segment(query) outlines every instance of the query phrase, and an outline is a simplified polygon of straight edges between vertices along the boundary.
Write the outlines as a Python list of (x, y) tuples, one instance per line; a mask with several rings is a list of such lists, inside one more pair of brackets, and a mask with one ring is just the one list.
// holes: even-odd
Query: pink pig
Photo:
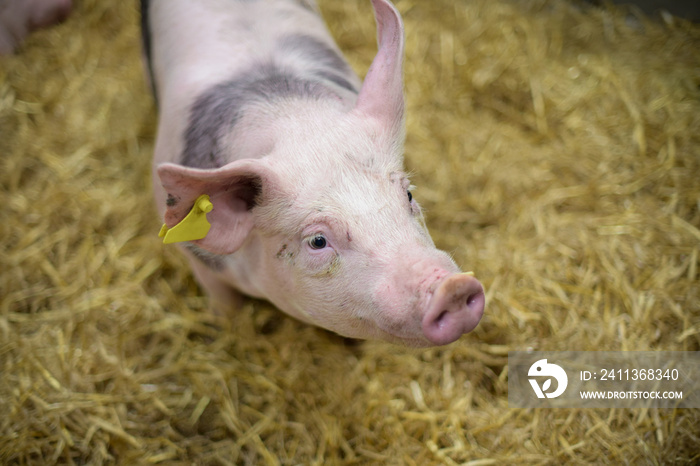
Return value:
[(311, 0), (201, 0), (154, 0), (143, 3), (144, 40), (160, 114), (154, 161), (155, 199), (169, 229), (181, 222), (202, 194), (208, 195), (213, 207), (205, 216), (211, 227), (205, 237), (184, 243), (183, 249), (200, 284), (218, 306), (230, 304), (233, 290), (268, 300), (291, 316), (351, 338), (376, 338), (413, 346), (445, 345), (476, 327), (483, 313), (485, 299), (482, 285), (468, 273), (461, 273), (450, 256), (434, 247), (403, 169), (404, 105), (402, 77), (403, 27), (399, 14), (388, 0), (372, 0), (378, 25), (379, 50), (362, 84), (346, 63)]

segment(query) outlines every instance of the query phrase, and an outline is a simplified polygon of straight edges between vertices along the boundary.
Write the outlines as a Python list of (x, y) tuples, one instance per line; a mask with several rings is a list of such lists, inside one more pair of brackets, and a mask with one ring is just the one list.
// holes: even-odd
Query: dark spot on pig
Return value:
[(312, 1), (308, 0), (298, 0), (295, 2), (303, 8), (306, 9), (315, 13), (318, 13), (318, 11), (315, 6), (315, 5)]
[(292, 265), (294, 262), (294, 251), (287, 251), (287, 246), (288, 245), (284, 244), (282, 246), (275, 256), (276, 258), (281, 260), (283, 259), (289, 261)]
[(285, 252), (288, 246), (286, 245), (288, 244), (283, 244), (280, 250), (277, 252), (276, 257), (276, 258), (281, 259), (285, 254)]
[(225, 128), (233, 125), (235, 116), (231, 114), (231, 107), (235, 105), (217, 86), (200, 97), (191, 108), (189, 125), (185, 133), (185, 146), (182, 161), (183, 165), (202, 168), (218, 168), (224, 164), (224, 159), (220, 154), (221, 150), (219, 140), (223, 135)]
[(349, 229), (347, 232), (346, 230), (346, 237), (348, 242), (352, 242), (352, 238), (351, 237)]
[(287, 250), (288, 246), (287, 244), (283, 244), (279, 251), (276, 254), (276, 258), (282, 260), (282, 259), (290, 261), (290, 263), (293, 263), (295, 254), (293, 251), (289, 251)]
[(215, 271), (222, 271), (225, 267), (224, 259), (223, 256), (213, 254), (200, 248), (194, 244), (190, 243), (185, 243), (184, 246), (187, 250), (193, 254), (196, 259), (209, 268)]
[(358, 95), (358, 90), (348, 81), (342, 77), (332, 72), (326, 71), (318, 71), (316, 74), (321, 77), (326, 79), (334, 83), (340, 87), (344, 88)]
[(288, 70), (284, 70), (276, 65), (271, 63), (258, 68), (260, 75), (247, 89), (256, 101), (273, 101), (278, 98), (293, 97), (297, 97), (317, 100), (318, 99), (331, 96), (332, 94), (329, 90), (317, 82), (303, 78), (294, 74)]
[(201, 168), (218, 168), (226, 164), (232, 156), (223, 145), (223, 139), (243, 117), (247, 107), (262, 103), (273, 102), (278, 99), (292, 97), (316, 100), (327, 98), (337, 99), (338, 95), (320, 82), (304, 78), (272, 62), (268, 62), (255, 67), (233, 79), (211, 87), (197, 98), (191, 107), (188, 125), (184, 137), (184, 148), (180, 163), (186, 166)]
[(354, 93), (359, 93), (346, 77), (351, 77), (353, 73), (350, 67), (341, 55), (329, 45), (311, 36), (303, 34), (291, 34), (283, 37), (280, 41), (280, 48), (285, 54), (296, 53), (308, 58), (315, 65), (310, 71), (317, 76)]
[(167, 196), (166, 203), (167, 207), (173, 207), (177, 204), (177, 200), (173, 195), (169, 194)]

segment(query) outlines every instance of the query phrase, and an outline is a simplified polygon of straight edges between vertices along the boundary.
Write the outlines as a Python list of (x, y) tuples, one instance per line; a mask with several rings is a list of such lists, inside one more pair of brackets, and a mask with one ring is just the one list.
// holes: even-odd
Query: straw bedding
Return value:
[[(156, 113), (141, 68), (137, 3), (83, 0), (66, 24), (33, 35), (16, 56), (0, 59), (0, 462), (4, 464), (561, 464), (689, 464), (699, 462), (699, 410), (585, 409), (522, 410), (507, 407), (507, 350), (700, 350), (700, 292), (698, 266), (700, 243), (700, 27), (675, 18), (651, 19), (635, 12), (545, 0), (397, 2), (407, 27), (406, 85), (408, 121), (406, 160), (435, 242), (467, 270), (474, 270), (487, 289), (487, 311), (477, 331), (446, 347), (415, 351), (379, 342), (352, 342), (286, 317), (264, 301), (246, 300), (226, 317), (213, 316), (179, 253), (156, 238), (160, 224), (151, 201), (150, 168)], [(364, 75), (375, 51), (374, 25), (369, 1), (324, 1), (320, 5), (335, 37), (360, 75)]]

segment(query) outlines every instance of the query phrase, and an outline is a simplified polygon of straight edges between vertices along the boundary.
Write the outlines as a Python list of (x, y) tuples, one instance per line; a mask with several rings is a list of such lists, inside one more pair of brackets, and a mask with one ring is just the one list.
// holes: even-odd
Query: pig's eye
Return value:
[(413, 196), (410, 190), (408, 190), (407, 193), (409, 202), (412, 202), (413, 198)]
[(319, 234), (309, 240), (309, 244), (312, 249), (316, 249), (317, 250), (325, 248), (327, 245), (327, 241), (326, 239), (323, 235)]

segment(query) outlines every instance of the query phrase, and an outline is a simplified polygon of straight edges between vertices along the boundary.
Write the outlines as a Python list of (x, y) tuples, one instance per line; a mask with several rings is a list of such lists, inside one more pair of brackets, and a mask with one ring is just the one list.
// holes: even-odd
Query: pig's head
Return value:
[(304, 109), (270, 115), (278, 129), (262, 157), (241, 159), (213, 169), (198, 169), (163, 163), (157, 170), (169, 199), (165, 219), (169, 227), (181, 221), (201, 193), (209, 194), (214, 207), (207, 217), (212, 226), (206, 237), (193, 242), (196, 248), (218, 257), (222, 277), (229, 268), (236, 284), (249, 294), (267, 299), (292, 316), (352, 338), (377, 338), (414, 346), (444, 345), (475, 328), (484, 312), (484, 293), (481, 284), (469, 274), (461, 274), (451, 257), (435, 248), (424, 224), (421, 209), (411, 193), (410, 183), (403, 170), (403, 100), (402, 79), (403, 31), (399, 15), (387, 1), (373, 0), (378, 21), (379, 49), (353, 108), (307, 104)]

